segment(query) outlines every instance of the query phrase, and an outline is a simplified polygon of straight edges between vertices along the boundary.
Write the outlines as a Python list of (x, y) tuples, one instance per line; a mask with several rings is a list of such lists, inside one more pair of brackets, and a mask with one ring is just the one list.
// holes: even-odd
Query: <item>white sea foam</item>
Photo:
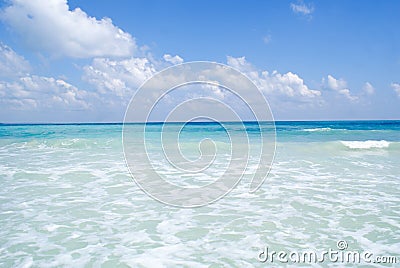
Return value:
[(322, 132), (331, 131), (332, 129), (328, 127), (324, 128), (315, 128), (305, 129), (302, 131), (311, 132)]
[(341, 141), (342, 144), (351, 149), (364, 149), (383, 148), (388, 148), (390, 144), (390, 142), (383, 140), (377, 141), (379, 140), (369, 140), (365, 141)]
[[(125, 167), (119, 136), (117, 132), (107, 146), (108, 138), (81, 137), (75, 144), (67, 146), (60, 143), (74, 139), (58, 139), (26, 143), (10, 141), (0, 149), (0, 238), (1, 251), (0, 267), (22, 267), (27, 266), (52, 267), (56, 266), (93, 267), (143, 266), (148, 267), (208, 267), (213, 265), (227, 267), (251, 267), (259, 265), (257, 258), (260, 248), (267, 246), (272, 250), (304, 251), (310, 249), (327, 250), (343, 238), (347, 241), (350, 249), (359, 249), (386, 256), (400, 256), (398, 236), (400, 217), (393, 209), (400, 201), (398, 191), (400, 184), (398, 173), (400, 158), (399, 142), (390, 142), (390, 151), (371, 149), (372, 154), (354, 151), (346, 148), (386, 148), (391, 138), (383, 136), (374, 141), (374, 136), (367, 138), (372, 141), (356, 141), (356, 136), (346, 136), (349, 141), (280, 142), (271, 173), (259, 191), (249, 194), (248, 184), (242, 182), (225, 197), (205, 207), (189, 209), (169, 207), (151, 199), (136, 186)], [(158, 160), (156, 168), (160, 168), (171, 182), (182, 180), (185, 185), (196, 185), (197, 179), (190, 175), (184, 176), (180, 173), (173, 173), (163, 158), (155, 152), (152, 156)], [(218, 157), (209, 174), (217, 176), (226, 169)], [(256, 157), (250, 157), (248, 170), (244, 175), (248, 177), (257, 165)], [(326, 267), (331, 263), (316, 263), (314, 267)]]

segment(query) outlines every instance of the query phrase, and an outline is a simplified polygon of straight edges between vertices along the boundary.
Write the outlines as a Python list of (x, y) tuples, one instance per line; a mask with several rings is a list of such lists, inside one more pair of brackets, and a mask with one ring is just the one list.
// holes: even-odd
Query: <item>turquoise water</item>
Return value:
[[(222, 199), (208, 206), (190, 209), (171, 207), (151, 199), (134, 183), (125, 164), (121, 139), (122, 124), (48, 125), (0, 125), (0, 267), (7, 267), (130, 267), (271, 267), (269, 263), (260, 263), (256, 257), (265, 245), (274, 250), (298, 251), (336, 248), (336, 241), (346, 240), (351, 250), (367, 250), (376, 255), (400, 256), (400, 121), (343, 121), (339, 122), (276, 122), (277, 148), (273, 167), (263, 186), (256, 193), (248, 193), (247, 174), (235, 189)], [(181, 151), (198, 154), (198, 142), (206, 137), (216, 141), (222, 149), (216, 165), (209, 170), (210, 176), (220, 174), (224, 167), (224, 157), (229, 153), (228, 131), (232, 136), (241, 129), (234, 123), (229, 123), (227, 132), (219, 124), (204, 123), (186, 125), (180, 138)], [(157, 144), (149, 139), (149, 154), (155, 159), (159, 159), (159, 169), (172, 179), (178, 178), (184, 183), (195, 183), (190, 176), (178, 176), (165, 162)], [(257, 125), (247, 122), (246, 129), (253, 145), (257, 146)], [(161, 124), (151, 124), (147, 129), (156, 136), (160, 134)], [(318, 263), (314, 266), (343, 266), (343, 264)], [(128, 127), (140, 130), (142, 126), (133, 124)], [(249, 167), (257, 164), (250, 159)]]

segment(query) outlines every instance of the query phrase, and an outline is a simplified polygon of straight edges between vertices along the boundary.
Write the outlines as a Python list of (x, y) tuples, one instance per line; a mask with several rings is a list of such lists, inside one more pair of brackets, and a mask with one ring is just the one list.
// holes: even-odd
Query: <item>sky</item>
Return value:
[[(276, 120), (321, 120), (400, 119), (400, 1), (364, 1), (358, 0), (296, 1), (273, 0), (265, 1), (186, 1), (182, 0), (160, 1), (142, 1), (120, 0), (115, 1), (41, 0), (2, 0), (0, 4), (0, 122), (7, 123), (70, 122), (122, 122), (127, 105), (142, 83), (163, 69), (177, 64), (195, 61), (211, 61), (228, 65), (242, 72), (258, 87), (267, 99)], [(215, 90), (210, 92), (215, 97), (224, 97)], [(204, 90), (193, 88), (190, 97), (194, 92)]]

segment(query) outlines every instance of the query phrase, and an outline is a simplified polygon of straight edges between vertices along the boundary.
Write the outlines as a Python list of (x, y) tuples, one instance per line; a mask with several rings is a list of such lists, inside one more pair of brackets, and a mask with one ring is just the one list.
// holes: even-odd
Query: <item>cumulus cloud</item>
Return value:
[(233, 67), (239, 70), (248, 76), (261, 90), (267, 94), (280, 95), (288, 97), (292, 97), (298, 99), (305, 99), (317, 97), (321, 95), (320, 91), (311, 89), (305, 84), (303, 79), (296, 74), (291, 72), (289, 72), (282, 74), (276, 71), (270, 73), (267, 71), (262, 71), (260, 72), (257, 70), (243, 57), (236, 58), (228, 56), (227, 61), (228, 65)]
[(301, 15), (312, 16), (310, 15), (314, 12), (314, 8), (313, 5), (309, 4), (308, 5), (306, 4), (302, 1), (298, 1), (297, 3), (292, 3), (291, 2), (290, 7), (294, 13), (301, 14)]
[(0, 77), (7, 78), (14, 77), (26, 74), (30, 71), (31, 68), (29, 63), (23, 57), (19, 55), (13, 50), (9, 47), (0, 42)]
[(359, 99), (355, 96), (353, 96), (347, 86), (347, 82), (345, 80), (341, 79), (337, 79), (330, 75), (328, 75), (326, 80), (323, 77), (323, 85), (324, 83), (326, 87), (344, 96), (348, 99), (353, 101)]
[[(82, 78), (97, 89), (99, 93), (104, 95), (110, 93), (121, 98), (129, 99), (140, 85), (157, 72), (166, 67), (177, 64), (182, 63), (183, 59), (178, 55), (172, 56), (166, 53), (161, 60), (155, 60), (150, 53), (147, 57), (132, 57), (120, 60), (114, 60), (107, 58), (94, 58), (91, 64), (83, 67), (84, 72)], [(179, 79), (179, 77), (171, 77), (171, 79)], [(166, 81), (159, 81), (162, 83)]]
[(153, 75), (156, 71), (154, 64), (150, 62), (147, 58), (133, 58), (122, 60), (112, 60), (104, 58), (94, 58), (91, 65), (88, 65), (83, 68), (84, 72), (83, 79), (92, 85), (98, 90), (100, 94), (106, 94), (111, 93), (120, 97), (131, 97), (134, 91), (147, 79)]
[(398, 96), (399, 98), (400, 96), (400, 84), (398, 83), (391, 83), (391, 86), (392, 88)]
[(169, 54), (165, 54), (163, 57), (163, 58), (165, 61), (175, 65), (175, 64), (179, 64), (183, 62), (183, 59), (179, 56), (178, 55), (172, 56)]
[(74, 86), (61, 79), (57, 79), (50, 77), (32, 75), (21, 77), (17, 80), (12, 82), (0, 81), (0, 90), (2, 97), (0, 101), (3, 105), (7, 105), (10, 109), (21, 110), (55, 108), (59, 108), (71, 110), (86, 110), (91, 108), (91, 105), (88, 101), (88, 99), (95, 98), (95, 94), (84, 90), (80, 90)]
[(213, 97), (217, 99), (224, 99), (227, 95), (227, 93), (225, 89), (224, 89), (220, 86), (219, 85), (218, 81), (209, 81), (215, 83), (213, 84), (208, 83), (202, 85), (202, 88), (206, 89), (208, 92), (212, 93)]
[(375, 89), (371, 83), (367, 82), (366, 82), (363, 87), (364, 92), (368, 95), (370, 95), (374, 94), (375, 90)]
[(11, 4), (2, 10), (1, 19), (11, 27), (13, 31), (17, 32), (28, 46), (39, 51), (44, 51), (56, 56), (65, 56), (77, 58), (114, 56), (118, 57), (131, 55), (136, 48), (135, 42), (131, 35), (125, 32), (113, 24), (110, 18), (103, 18), (100, 20), (89, 16), (79, 8), (70, 11), (66, 0), (53, 0), (49, 1), (35, 0), (10, 0)]
[(85, 90), (81, 90), (62, 79), (56, 79), (52, 77), (33, 75), (28, 73), (31, 68), (29, 62), (10, 48), (0, 43), (0, 103), (3, 108), (7, 107), (12, 110), (46, 109), (51, 107), (72, 110), (76, 109), (83, 110), (92, 108), (90, 102), (97, 98), (96, 94)]

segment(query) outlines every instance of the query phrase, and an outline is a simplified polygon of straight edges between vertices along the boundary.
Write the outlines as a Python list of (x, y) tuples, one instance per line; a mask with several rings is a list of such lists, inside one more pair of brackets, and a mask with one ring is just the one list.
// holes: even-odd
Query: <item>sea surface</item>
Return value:
[[(400, 121), (333, 121), (329, 122), (276, 122), (276, 154), (269, 176), (259, 190), (250, 194), (246, 177), (225, 197), (209, 205), (197, 208), (182, 208), (169, 206), (152, 199), (141, 190), (131, 177), (125, 162), (122, 141), (122, 124), (0, 125), (0, 267), (233, 267), (269, 267), (298, 265), (320, 267), (343, 267), (343, 263), (328, 261), (313, 263), (283, 263), (269, 259), (265, 263), (259, 261), (260, 253), (266, 250), (292, 252), (338, 250), (338, 241), (345, 241), (347, 250), (367, 251), (376, 256), (397, 256), (398, 266), (400, 262)], [(198, 154), (198, 142), (205, 138), (214, 139), (221, 148), (215, 167), (211, 165), (207, 173), (212, 177), (223, 172), (225, 155), (229, 153), (228, 137), (241, 129), (231, 122), (225, 131), (220, 125), (211, 123), (194, 123), (186, 126), (179, 141), (183, 152)], [(158, 163), (158, 170), (173, 180), (186, 184), (196, 183), (191, 176), (178, 176), (165, 160), (157, 144), (152, 144), (150, 139), (148, 146), (151, 157)], [(259, 130), (251, 123), (246, 123), (246, 134), (252, 137)], [(157, 124), (148, 126), (150, 130), (157, 134), (163, 129)], [(381, 266), (377, 263), (359, 263), (365, 267)], [(140, 130), (143, 126), (132, 124), (130, 128)], [(250, 157), (249, 166), (258, 164)]]

